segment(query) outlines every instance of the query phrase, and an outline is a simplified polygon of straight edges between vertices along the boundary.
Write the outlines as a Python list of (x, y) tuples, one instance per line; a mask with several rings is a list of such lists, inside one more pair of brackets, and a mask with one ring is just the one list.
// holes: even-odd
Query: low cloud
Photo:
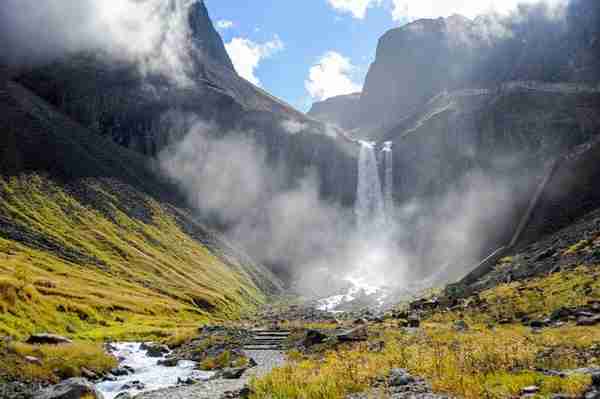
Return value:
[(438, 0), (392, 0), (392, 16), (393, 20), (403, 22), (410, 21), (422, 18), (430, 18), (447, 17), (455, 14), (459, 14), (471, 18), (486, 14), (507, 14), (516, 10), (519, 5), (524, 4), (531, 4), (544, 3), (554, 6), (561, 6), (566, 4), (569, 0), (496, 0), (476, 1), (446, 0), (442, 2)]
[(231, 59), (239, 75), (257, 86), (261, 86), (261, 82), (256, 75), (257, 70), (263, 60), (271, 57), (285, 48), (284, 44), (278, 36), (275, 36), (273, 40), (263, 43), (257, 43), (249, 39), (237, 37), (233, 39), (225, 45)]
[(358, 92), (362, 90), (361, 86), (353, 81), (352, 74), (356, 68), (349, 59), (338, 53), (333, 51), (329, 51), (321, 57), (317, 63), (310, 68), (308, 79), (305, 82), (305, 86), (313, 100), (323, 100), (331, 97)]

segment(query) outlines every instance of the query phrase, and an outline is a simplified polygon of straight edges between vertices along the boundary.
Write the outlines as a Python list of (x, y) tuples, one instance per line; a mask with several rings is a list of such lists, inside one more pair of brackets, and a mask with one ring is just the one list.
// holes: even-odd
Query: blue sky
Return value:
[[(355, 18), (351, 13), (338, 12), (329, 5), (326, 0), (309, 0), (299, 1), (265, 0), (258, 2), (241, 2), (237, 0), (205, 0), (214, 23), (219, 25), (219, 21), (230, 21), (234, 26), (218, 28), (225, 42), (230, 43), (234, 38), (251, 40), (254, 44), (276, 43), (278, 47), (271, 50), (259, 63), (254, 73), (263, 88), (306, 112), (313, 101), (305, 86), (305, 82), (309, 77), (311, 67), (319, 63), (322, 57), (333, 51), (348, 59), (353, 66), (347, 70), (348, 78), (360, 88), (371, 62), (374, 58), (378, 38), (387, 30), (398, 25), (392, 19), (390, 11), (380, 7), (370, 9), (364, 19)], [(335, 89), (329, 89), (326, 93), (334, 93)]]
[[(456, 12), (471, 18), (488, 11), (508, 12), (520, 2), (531, 2), (536, 0), (373, 0), (273, 0), (248, 1), (230, 0), (205, 0), (213, 21), (224, 39), (228, 51), (241, 75), (303, 111), (308, 111), (312, 102), (333, 96), (361, 90), (370, 63), (374, 60), (377, 43), (380, 36), (388, 30), (418, 18), (448, 16)], [(544, 0), (551, 2), (561, 2), (566, 0)]]

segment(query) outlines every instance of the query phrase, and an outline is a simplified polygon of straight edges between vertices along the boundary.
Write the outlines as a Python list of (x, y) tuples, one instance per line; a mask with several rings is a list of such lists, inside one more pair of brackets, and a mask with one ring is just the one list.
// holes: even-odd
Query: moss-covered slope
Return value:
[(16, 84), (8, 83), (0, 86), (0, 333), (20, 337), (32, 332), (49, 331), (85, 338), (145, 337), (171, 333), (177, 328), (195, 325), (209, 319), (235, 316), (243, 309), (262, 302), (269, 293), (280, 290), (279, 282), (272, 274), (203, 226), (184, 208), (175, 188), (158, 177), (149, 160), (98, 137), (57, 112), (46, 103)]

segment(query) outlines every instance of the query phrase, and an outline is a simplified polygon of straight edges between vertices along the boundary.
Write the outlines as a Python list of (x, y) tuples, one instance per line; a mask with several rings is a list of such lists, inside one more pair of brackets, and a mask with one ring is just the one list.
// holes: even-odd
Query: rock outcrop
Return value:
[(325, 123), (330, 123), (349, 130), (358, 124), (356, 120), (361, 96), (361, 93), (355, 93), (347, 95), (342, 95), (330, 98), (323, 101), (314, 103), (308, 113), (308, 116)]

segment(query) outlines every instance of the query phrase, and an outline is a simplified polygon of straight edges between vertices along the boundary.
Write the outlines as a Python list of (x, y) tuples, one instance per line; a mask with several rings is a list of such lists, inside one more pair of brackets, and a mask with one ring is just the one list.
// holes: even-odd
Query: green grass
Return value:
[[(240, 263), (228, 264), (205, 246), (185, 233), (177, 222), (171, 208), (137, 192), (127, 205), (121, 189), (104, 180), (82, 179), (68, 186), (36, 174), (28, 174), (16, 177), (0, 178), (0, 222), (6, 221), (8, 225), (0, 223), (0, 333), (22, 339), (31, 333), (48, 331), (85, 339), (144, 339), (164, 337), (199, 325), (213, 319), (234, 318), (266, 300), (265, 295), (254, 283)], [(84, 198), (93, 198), (98, 203), (92, 203)]]
[[(598, 366), (599, 359), (592, 348), (600, 347), (600, 327), (577, 327), (574, 322), (555, 328), (547, 328), (535, 333), (520, 323), (517, 315), (542, 318), (563, 307), (576, 307), (600, 298), (600, 270), (594, 266), (579, 268), (525, 281), (502, 285), (481, 293), (478, 298), (470, 298), (471, 305), (454, 311), (439, 310), (425, 317), (419, 330), (415, 333), (402, 331), (395, 319), (369, 326), (369, 342), (386, 342), (382, 352), (372, 352), (367, 342), (334, 348), (330, 346), (305, 354), (295, 351), (288, 356), (290, 363), (262, 378), (252, 381), (253, 398), (292, 399), (341, 399), (352, 393), (367, 391), (378, 380), (387, 376), (392, 368), (404, 368), (414, 375), (424, 378), (431, 384), (434, 391), (468, 399), (517, 397), (523, 388), (534, 385), (541, 389), (537, 398), (550, 398), (555, 394), (560, 393), (578, 397), (588, 389), (591, 382), (590, 376), (573, 374), (566, 378), (547, 376), (535, 370), (544, 369), (563, 370)], [(469, 327), (466, 331), (457, 331), (454, 326), (457, 320), (465, 320)], [(512, 324), (497, 324), (498, 320), (505, 319), (515, 320)]]
[[(107, 354), (100, 344), (93, 344), (82, 342), (75, 343), (55, 346), (51, 345), (33, 346), (20, 343), (0, 344), (0, 354), (3, 360), (0, 364), (0, 378), (31, 382), (57, 382), (64, 379), (82, 376), (82, 368), (97, 374), (101, 374), (109, 371), (118, 365), (117, 359)], [(25, 357), (35, 357), (39, 362), (28, 362)]]

